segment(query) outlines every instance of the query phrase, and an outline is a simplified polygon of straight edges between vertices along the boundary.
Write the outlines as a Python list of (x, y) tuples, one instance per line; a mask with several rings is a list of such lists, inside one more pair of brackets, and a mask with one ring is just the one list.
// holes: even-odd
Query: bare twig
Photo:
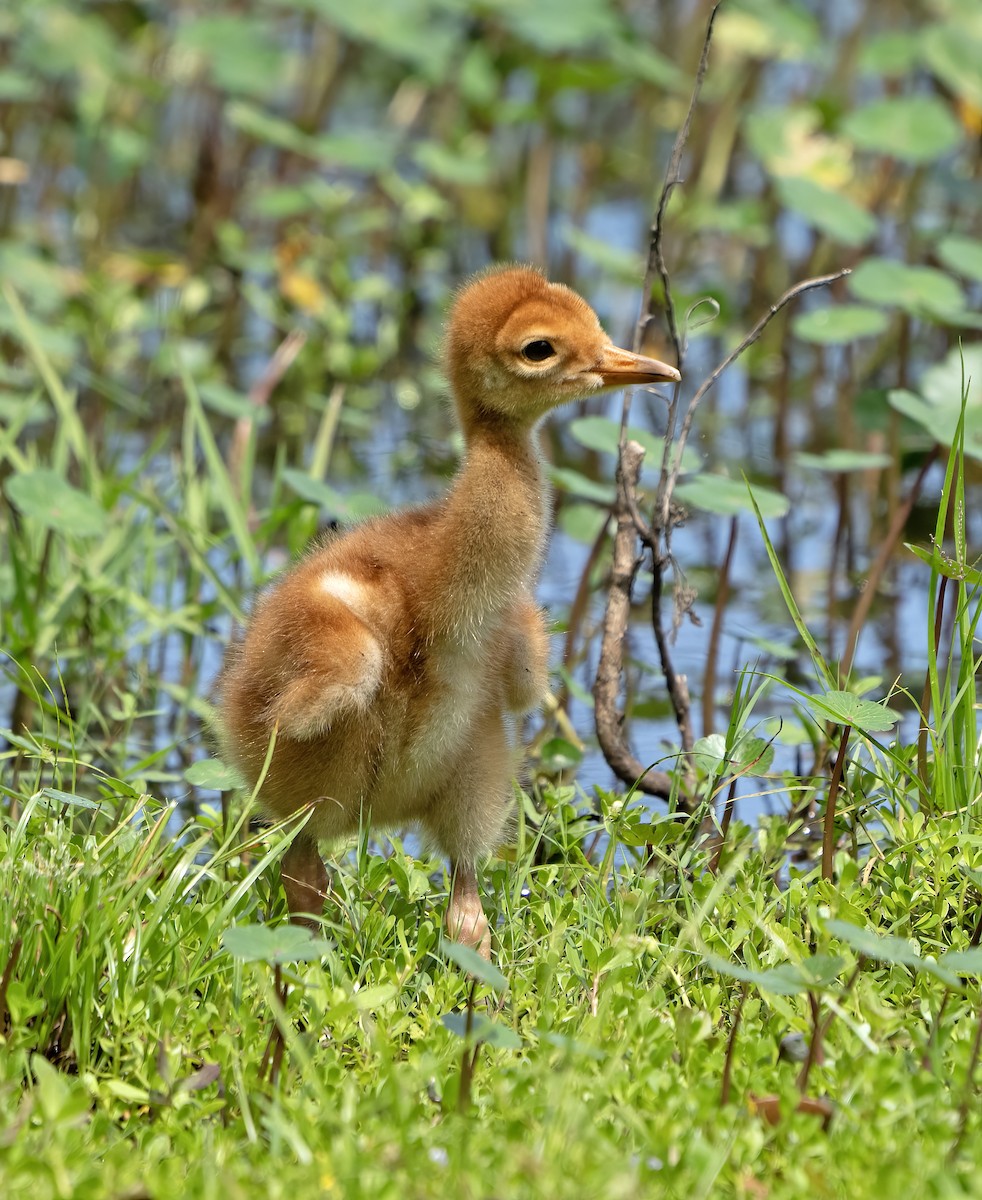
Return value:
[(667, 322), (680, 370), (684, 359), (684, 350), (677, 324), (669, 274), (663, 252), (664, 219), (672, 191), (683, 181), (680, 173), (682, 156), (689, 137), (691, 123), (707, 70), (714, 23), (722, 0), (717, 0), (712, 9), (708, 20), (701, 54), (686, 116), (674, 143), (658, 205), (652, 232), (648, 263), (644, 283), (643, 316), (636, 334), (635, 350), (640, 350), (640, 343), (650, 310), (653, 277), (656, 270), (662, 281)]
[(788, 289), (763, 315), (744, 338), (738, 344), (717, 366), (695, 392), (689, 402), (676, 442), (670, 445), (666, 439), (662, 465), (662, 478), (659, 490), (659, 508), (658, 523), (668, 545), (671, 536), (670, 505), (681, 467), (683, 453), (698, 405), (728, 367), (761, 337), (768, 324), (785, 306), (805, 292), (832, 284), (850, 273), (847, 268), (837, 272), (804, 280)]
[(250, 389), (248, 399), (253, 412), (238, 419), (235, 426), (229, 457), (229, 472), (238, 489), (240, 498), (244, 501), (245, 481), (244, 477), (246, 452), (255, 421), (254, 413), (258, 413), (267, 407), (272, 392), (296, 358), (306, 341), (306, 334), (301, 330), (293, 330), (281, 342), (267, 364), (265, 369)]
[(635, 552), (635, 527), (625, 499), (627, 488), (636, 488), (645, 449), (631, 440), (625, 447), (617, 467), (617, 498), (615, 506), (616, 527), (610, 588), (603, 622), (599, 661), (593, 691), (595, 703), (595, 720), (598, 739), (606, 760), (619, 779), (649, 794), (668, 799), (673, 785), (670, 776), (665, 772), (649, 770), (634, 756), (625, 738), (622, 715), (618, 711), (624, 660), (624, 647), (630, 612), (631, 589), (638, 562)]

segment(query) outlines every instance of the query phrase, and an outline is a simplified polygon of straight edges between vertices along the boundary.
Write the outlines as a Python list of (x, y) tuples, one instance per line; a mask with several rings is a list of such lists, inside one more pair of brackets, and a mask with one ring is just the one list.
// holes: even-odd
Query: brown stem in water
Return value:
[[(298, 355), (306, 340), (306, 334), (301, 330), (293, 330), (280, 343), (263, 372), (250, 389), (248, 399), (253, 411), (258, 413), (267, 406), (272, 392)], [(245, 470), (246, 452), (255, 421), (254, 415), (239, 417), (236, 423), (229, 455), (229, 473), (238, 490), (240, 499), (245, 500)]]
[(844, 652), (839, 668), (839, 683), (845, 682), (851, 668), (860, 632), (870, 609), (880, 581), (891, 559), (896, 543), (901, 536), (905, 525), (920, 493), (926, 475), (939, 457), (940, 447), (936, 445), (928, 454), (906, 498), (896, 511), (887, 534), (869, 571), (865, 586), (858, 599), (848, 630)]
[(723, 562), (720, 569), (714, 613), (708, 641), (706, 666), (703, 683), (702, 714), (703, 736), (707, 736), (713, 732), (715, 709), (716, 670), (724, 611), (730, 594), (730, 572), (738, 534), (738, 519), (735, 515), (731, 520), (728, 542)]

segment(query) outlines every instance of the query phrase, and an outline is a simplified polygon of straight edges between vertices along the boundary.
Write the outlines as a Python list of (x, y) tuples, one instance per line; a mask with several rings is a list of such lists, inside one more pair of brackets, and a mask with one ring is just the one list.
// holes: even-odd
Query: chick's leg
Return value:
[(526, 712), (538, 705), (548, 688), (548, 661), (549, 645), (543, 612), (529, 596), (514, 605), (508, 616), (506, 626), (506, 655), (504, 663), (505, 702), (509, 710), (516, 713)]
[(490, 926), (484, 911), (478, 887), (476, 866), (471, 863), (452, 864), (453, 883), (445, 921), (448, 938), (474, 948), (485, 959), (490, 960), (491, 954)]
[(306, 837), (301, 833), (296, 836), (284, 855), (281, 865), (281, 879), (292, 922), (317, 931), (320, 927), (317, 919), (322, 912), (328, 885), (328, 875), (314, 839)]
[(427, 831), (449, 856), (453, 880), (446, 918), (446, 930), (450, 938), (470, 946), (489, 959), (491, 942), (489, 922), (484, 912), (478, 886), (478, 864), (498, 846), (507, 819), (510, 803), (509, 781), (513, 765), (507, 741), (504, 722), (500, 713), (489, 712), (474, 725), (471, 748), (448, 778), (444, 789), (433, 805), (425, 823)]

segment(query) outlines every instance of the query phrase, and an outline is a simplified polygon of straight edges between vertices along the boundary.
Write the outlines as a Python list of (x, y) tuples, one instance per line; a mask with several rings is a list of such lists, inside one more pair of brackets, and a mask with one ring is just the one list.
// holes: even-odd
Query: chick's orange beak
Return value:
[(653, 382), (677, 382), (682, 379), (678, 370), (658, 360), (618, 348), (611, 343), (603, 348), (597, 370), (603, 379), (605, 386), (625, 386)]

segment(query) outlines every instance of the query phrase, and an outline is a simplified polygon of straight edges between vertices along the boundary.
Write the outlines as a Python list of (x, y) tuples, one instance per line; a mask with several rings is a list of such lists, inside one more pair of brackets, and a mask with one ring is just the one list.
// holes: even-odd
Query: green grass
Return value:
[[(523, 797), (514, 854), (489, 866), (486, 886), (497, 920), (497, 961), (508, 986), (476, 984), (442, 951), (439, 929), (446, 882), (436, 864), (410, 858), (399, 843), (373, 854), (365, 840), (337, 861), (322, 947), (274, 949), (228, 953), (222, 939), (231, 927), (280, 926), (285, 918), (272, 866), (290, 835), (276, 829), (252, 838), (204, 813), (175, 832), (173, 806), (107, 787), (99, 804), (49, 788), (16, 797), (20, 815), (4, 818), (0, 916), (0, 963), (6, 964), (5, 1051), (0, 1060), (0, 1175), (6, 1196), (134, 1195), (549, 1196), (855, 1195), (902, 1189), (914, 1195), (974, 1195), (982, 1136), (975, 1081), (982, 956), (969, 948), (979, 915), (982, 843), (966, 811), (922, 813), (903, 800), (865, 813), (874, 847), (864, 862), (841, 848), (834, 883), (785, 864), (786, 827), (779, 819), (731, 829), (719, 875), (706, 871), (708, 853), (683, 825), (670, 825), (647, 868), (615, 839), (636, 829), (634, 810), (608, 803), (610, 850), (594, 864), (581, 854), (583, 819), (571, 789), (548, 792), (539, 812)], [(823, 1053), (805, 1089), (835, 1107), (829, 1129), (814, 1115), (794, 1113), (799, 1065), (777, 1057), (785, 1034), (813, 1036), (816, 1018), (823, 1026)], [(478, 1051), (469, 1107), (459, 1105), (463, 1042), (441, 1019), (463, 1009), (476, 991), (478, 1013), (509, 1032)], [(845, 773), (847, 827), (865, 792), (897, 782), (873, 756), (859, 750)], [(750, 1095), (778, 1095), (784, 1119), (773, 1127), (752, 1110)], [(275, 1028), (285, 1043), (275, 1082), (262, 1060)], [(946, 726), (966, 700), (965, 689), (938, 691)], [(966, 776), (966, 765), (934, 754), (931, 777)], [(730, 1104), (720, 1102), (732, 1034)], [(969, 949), (946, 967), (943, 955)]]

